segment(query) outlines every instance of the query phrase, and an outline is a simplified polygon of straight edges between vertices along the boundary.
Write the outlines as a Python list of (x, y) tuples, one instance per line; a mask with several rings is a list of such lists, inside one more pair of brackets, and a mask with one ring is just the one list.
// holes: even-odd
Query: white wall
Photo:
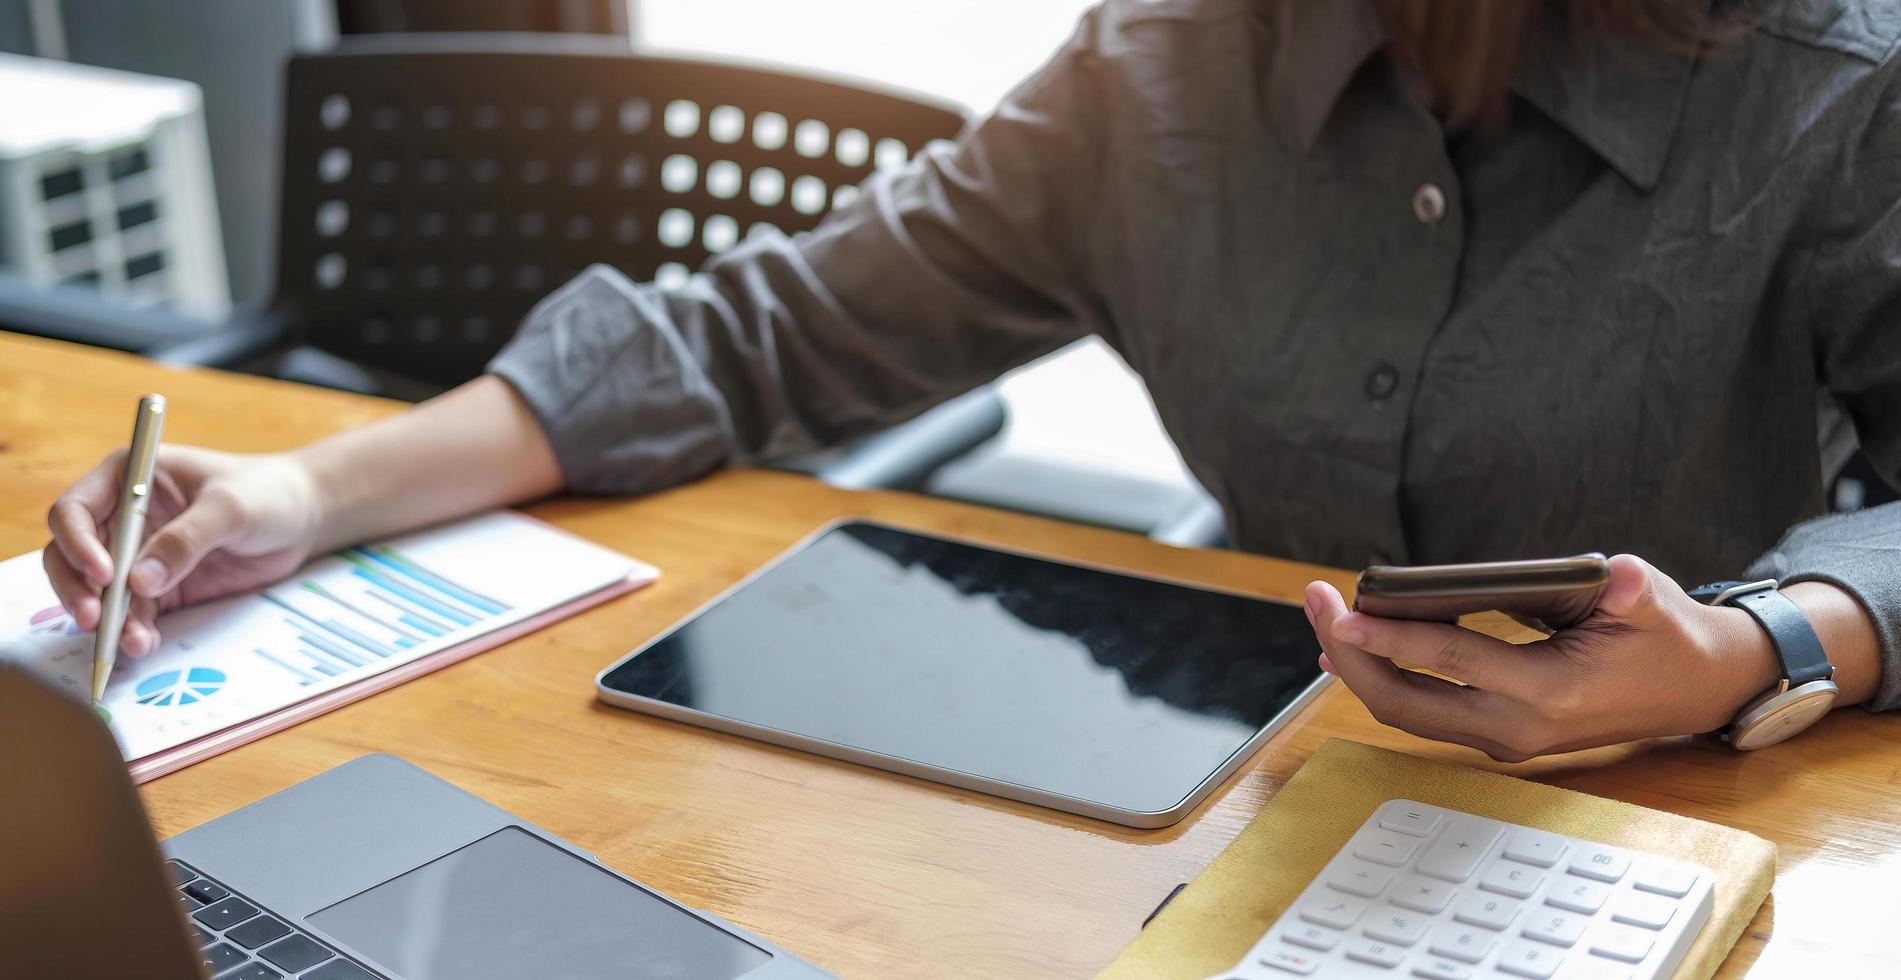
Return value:
[(644, 45), (713, 51), (841, 72), (947, 96), (981, 112), (992, 108), (1008, 88), (1038, 67), (1070, 34), (1087, 0), (637, 0), (634, 32)]

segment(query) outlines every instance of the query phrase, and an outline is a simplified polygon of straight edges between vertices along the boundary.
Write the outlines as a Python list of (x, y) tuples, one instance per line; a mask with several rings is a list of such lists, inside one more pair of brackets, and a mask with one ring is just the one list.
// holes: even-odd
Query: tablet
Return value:
[(597, 676), (598, 695), (608, 703), (935, 781), (1133, 826), (1154, 827), (1176, 822), (1322, 689), (1328, 678), (1317, 666), (1318, 643), (1298, 606), (1066, 563), (864, 522), (848, 522), (825, 528)]

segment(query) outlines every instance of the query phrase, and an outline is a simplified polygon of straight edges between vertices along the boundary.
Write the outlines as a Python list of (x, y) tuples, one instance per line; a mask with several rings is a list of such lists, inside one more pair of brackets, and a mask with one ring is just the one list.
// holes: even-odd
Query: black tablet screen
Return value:
[(609, 673), (603, 682), (612, 689), (763, 727), (1127, 810), (1150, 813), (1175, 806), (1317, 679), (1317, 644), (1300, 608), (1009, 554), (868, 524), (834, 528)]

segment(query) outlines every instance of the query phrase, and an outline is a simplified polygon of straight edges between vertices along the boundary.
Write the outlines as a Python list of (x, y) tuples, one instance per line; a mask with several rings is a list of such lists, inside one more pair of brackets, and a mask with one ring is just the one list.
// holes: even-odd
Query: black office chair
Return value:
[[(346, 39), (329, 51), (293, 56), (287, 66), (277, 291), (267, 308), (192, 342), (151, 352), (166, 361), (233, 368), (417, 401), (478, 374), (534, 303), (592, 262), (610, 264), (637, 280), (674, 281), (755, 229), (808, 230), (877, 168), (900, 165), (930, 140), (953, 137), (967, 119), (953, 106), (753, 66), (635, 54), (621, 37), (486, 33), (385, 35)], [(845, 485), (916, 487), (932, 469), (999, 432), (1005, 413), (993, 391), (983, 388), (851, 448), (798, 466)]]

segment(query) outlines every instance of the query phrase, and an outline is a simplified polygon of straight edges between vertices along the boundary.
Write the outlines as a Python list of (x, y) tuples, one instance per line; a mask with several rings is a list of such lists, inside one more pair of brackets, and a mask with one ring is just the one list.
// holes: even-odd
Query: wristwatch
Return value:
[(1708, 605), (1733, 605), (1751, 614), (1768, 633), (1782, 666), (1783, 680), (1749, 703), (1721, 735), (1736, 749), (1749, 750), (1779, 743), (1810, 727), (1830, 710), (1840, 693), (1832, 678), (1833, 669), (1818, 636), (1798, 605), (1779, 591), (1776, 579), (1749, 582), (1717, 582), (1690, 590), (1689, 595)]

